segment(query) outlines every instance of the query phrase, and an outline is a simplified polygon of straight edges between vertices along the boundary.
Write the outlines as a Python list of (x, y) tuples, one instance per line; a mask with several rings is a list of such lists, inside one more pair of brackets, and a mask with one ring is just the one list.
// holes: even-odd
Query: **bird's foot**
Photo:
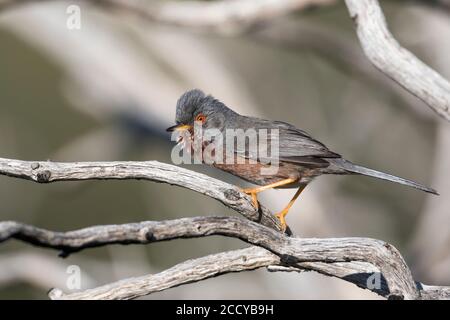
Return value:
[(259, 208), (259, 203), (257, 197), (257, 191), (254, 190), (256, 189), (250, 188), (245, 188), (240, 190), (242, 191), (242, 192), (247, 194), (251, 196), (252, 198), (252, 203), (256, 210), (260, 209)]
[(281, 226), (282, 229), (280, 230), (284, 233), (285, 233), (287, 228), (287, 224), (285, 218), (287, 212), (284, 212), (284, 210), (279, 213), (276, 214), (276, 217), (279, 219)]

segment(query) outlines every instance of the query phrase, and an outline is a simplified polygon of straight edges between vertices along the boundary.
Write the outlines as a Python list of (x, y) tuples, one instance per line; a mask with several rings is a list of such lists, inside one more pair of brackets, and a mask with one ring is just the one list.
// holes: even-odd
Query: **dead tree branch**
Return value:
[(156, 274), (139, 277), (130, 278), (95, 288), (76, 293), (66, 294), (61, 290), (56, 288), (49, 291), (49, 298), (56, 300), (95, 300), (99, 299), (106, 300), (131, 299), (157, 292), (185, 284), (200, 281), (220, 275), (235, 272), (249, 271), (270, 265), (279, 263), (280, 259), (275, 255), (262, 248), (256, 247), (249, 248), (209, 255), (204, 257), (186, 261), (166, 270)]
[(366, 55), (373, 64), (382, 72), (423, 101), (433, 110), (445, 119), (450, 121), (450, 83), (439, 74), (425, 64), (409, 51), (400, 45), (388, 30), (385, 18), (377, 0), (345, 0), (351, 17), (354, 21), (359, 39)]
[[(245, 219), (236, 217), (196, 217), (156, 222), (150, 221), (130, 224), (98, 226), (67, 232), (54, 232), (15, 222), (0, 222), (0, 242), (15, 238), (39, 246), (62, 250), (67, 254), (87, 248), (115, 244), (147, 244), (153, 242), (182, 238), (189, 238), (216, 235), (238, 238), (256, 247), (216, 254), (201, 258), (184, 262), (158, 274), (123, 280), (78, 293), (66, 294), (57, 289), (51, 291), (50, 297), (56, 299), (130, 299), (149, 294), (183, 284), (201, 280), (226, 273), (244, 271), (269, 266), (271, 271), (313, 270), (326, 275), (340, 278), (389, 298), (420, 299), (449, 297), (449, 289), (445, 287), (428, 287), (414, 282), (409, 269), (399, 252), (393, 246), (379, 240), (365, 238), (305, 239), (288, 237), (276, 231)], [(370, 286), (369, 278), (381, 271), (379, 286)]]
[[(0, 243), (13, 238), (39, 246), (61, 250), (63, 256), (88, 248), (114, 244), (143, 244), (180, 238), (188, 238), (218, 235), (237, 238), (258, 247), (218, 254), (183, 263), (156, 275), (130, 279), (82, 292), (67, 295), (58, 290), (52, 291), (51, 298), (95, 298), (128, 299), (229, 272), (235, 272), (276, 265), (271, 271), (302, 270), (313, 270), (323, 274), (340, 278), (389, 298), (418, 299), (422, 298), (447, 297), (448, 289), (435, 287), (426, 290), (414, 281), (410, 271), (399, 252), (392, 246), (382, 241), (364, 238), (320, 239), (305, 239), (289, 237), (280, 233), (276, 218), (265, 209), (261, 219), (268, 227), (252, 221), (235, 217), (198, 217), (156, 222), (152, 221), (120, 225), (95, 226), (68, 232), (55, 232), (12, 221), (0, 222)], [(195, 172), (155, 161), (139, 162), (76, 162), (72, 163), (24, 161), (0, 158), (0, 174), (42, 183), (65, 181), (97, 179), (142, 179), (181, 186), (204, 194), (220, 201), (250, 219), (259, 221), (249, 198), (235, 187)], [(368, 280), (378, 270), (383, 276), (379, 286), (370, 287)]]
[(41, 183), (48, 183), (60, 181), (99, 180), (126, 180), (135, 179), (166, 183), (186, 188), (203, 194), (221, 202), (226, 206), (236, 211), (249, 219), (260, 223), (276, 230), (281, 230), (278, 219), (267, 209), (263, 205), (257, 210), (253, 207), (251, 198), (235, 186), (199, 173), (172, 165), (155, 161), (135, 162), (78, 162), (68, 163), (45, 161), (28, 161), (0, 158), (0, 174)]

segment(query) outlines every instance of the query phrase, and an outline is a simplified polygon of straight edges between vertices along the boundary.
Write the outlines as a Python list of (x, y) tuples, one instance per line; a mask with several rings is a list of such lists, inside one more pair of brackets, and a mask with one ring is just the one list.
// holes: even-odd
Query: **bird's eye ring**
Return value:
[(202, 124), (205, 123), (206, 119), (206, 116), (203, 114), (198, 114), (195, 119), (195, 121), (198, 121), (202, 123)]

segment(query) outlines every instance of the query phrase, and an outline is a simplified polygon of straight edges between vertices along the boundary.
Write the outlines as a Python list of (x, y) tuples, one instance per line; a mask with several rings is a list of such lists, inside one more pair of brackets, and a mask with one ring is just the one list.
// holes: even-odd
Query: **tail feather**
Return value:
[(440, 195), (437, 191), (433, 189), (420, 184), (416, 182), (385, 173), (354, 164), (351, 162), (341, 158), (335, 159), (326, 159), (331, 163), (339, 168), (349, 172), (369, 176), (389, 181), (401, 184), (415, 188), (431, 194)]

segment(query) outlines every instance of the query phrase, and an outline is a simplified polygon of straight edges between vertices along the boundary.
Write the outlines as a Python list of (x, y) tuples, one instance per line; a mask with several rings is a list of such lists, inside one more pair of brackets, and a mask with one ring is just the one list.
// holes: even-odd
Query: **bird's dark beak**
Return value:
[(188, 130), (192, 128), (192, 126), (190, 125), (179, 124), (172, 126), (166, 129), (167, 132), (180, 131), (184, 130)]

